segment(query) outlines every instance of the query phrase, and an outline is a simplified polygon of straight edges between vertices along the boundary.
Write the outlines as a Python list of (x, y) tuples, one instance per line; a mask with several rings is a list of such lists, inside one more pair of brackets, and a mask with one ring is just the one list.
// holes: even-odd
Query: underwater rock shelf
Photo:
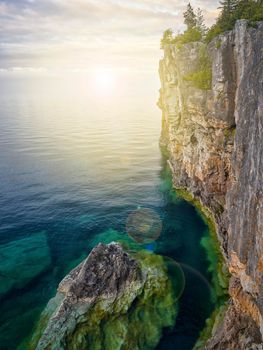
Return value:
[(43, 231), (32, 236), (1, 245), (0, 250), (0, 299), (13, 290), (17, 289), (21, 289), (24, 287), (40, 274), (47, 270), (51, 264), (51, 258), (46, 236)]

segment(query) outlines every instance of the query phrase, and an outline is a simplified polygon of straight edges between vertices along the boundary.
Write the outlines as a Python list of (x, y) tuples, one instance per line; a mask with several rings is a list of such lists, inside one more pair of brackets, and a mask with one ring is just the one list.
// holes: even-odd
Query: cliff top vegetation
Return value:
[(232, 29), (238, 19), (245, 19), (249, 21), (252, 26), (257, 21), (263, 21), (263, 0), (222, 0), (219, 7), (221, 10), (215, 24), (210, 28), (206, 28), (203, 15), (201, 8), (194, 9), (190, 3), (188, 3), (186, 10), (183, 14), (184, 18), (184, 22), (186, 25), (186, 30), (182, 33), (174, 36), (171, 27), (165, 31), (161, 40), (161, 48), (163, 49), (166, 44), (176, 44), (180, 46), (186, 43), (200, 41), (209, 42), (218, 35)]
[(233, 29), (236, 21), (240, 19), (245, 19), (249, 21), (251, 25), (258, 21), (263, 21), (263, 0), (225, 0), (220, 2), (220, 7), (221, 11), (219, 16), (216, 22), (209, 30), (205, 38), (206, 42), (210, 42), (214, 37), (226, 31)]

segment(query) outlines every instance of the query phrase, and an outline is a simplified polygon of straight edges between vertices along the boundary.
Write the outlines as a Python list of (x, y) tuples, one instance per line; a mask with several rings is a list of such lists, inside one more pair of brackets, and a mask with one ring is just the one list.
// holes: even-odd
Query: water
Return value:
[[(154, 85), (146, 90), (139, 85), (128, 84), (122, 89), (101, 94), (88, 88), (85, 84), (80, 85), (63, 81), (58, 84), (53, 80), (5, 80), (1, 81), (0, 106), (0, 184), (0, 242), (2, 246), (25, 238), (46, 237), (49, 254), (44, 255), (40, 264), (46, 259), (47, 267), (20, 289), (11, 290), (2, 300), (0, 314), (0, 339), (1, 349), (14, 350), (30, 333), (42, 309), (55, 292), (57, 284), (69, 270), (85, 257), (96, 242), (108, 236), (111, 229), (125, 234), (125, 223), (129, 214), (139, 208), (150, 208), (160, 215), (163, 226), (162, 234), (157, 242), (157, 252), (172, 258), (181, 263), (186, 277), (186, 286), (180, 302), (180, 310), (174, 330), (166, 330), (157, 349), (191, 349), (213, 307), (210, 298), (209, 278), (205, 253), (200, 244), (201, 237), (207, 233), (207, 228), (193, 207), (184, 201), (174, 201), (164, 160), (161, 155), (158, 144), (161, 126), (161, 114), (155, 105), (157, 98), (157, 90)], [(29, 263), (28, 270), (32, 269)]]

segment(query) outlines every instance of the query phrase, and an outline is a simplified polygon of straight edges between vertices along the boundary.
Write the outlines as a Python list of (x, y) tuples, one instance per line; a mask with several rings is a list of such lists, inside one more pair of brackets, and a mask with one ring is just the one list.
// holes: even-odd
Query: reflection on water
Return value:
[[(94, 245), (101, 241), (107, 242), (126, 233), (126, 219), (140, 208), (148, 208), (162, 224), (162, 232), (158, 223), (156, 241), (146, 242), (146, 248), (180, 263), (179, 268), (185, 281), (175, 328), (165, 330), (158, 349), (191, 349), (211, 309), (209, 279), (205, 255), (200, 245), (200, 239), (207, 229), (191, 205), (185, 202), (175, 202), (170, 192), (170, 186), (158, 146), (161, 123), (160, 113), (155, 106), (158, 93), (141, 91), (141, 87), (130, 84), (113, 95), (99, 96), (88, 90), (79, 95), (77, 85), (56, 88), (56, 84), (38, 82), (33, 85), (13, 82), (1, 83), (4, 93), (0, 93), (0, 181), (1, 185), (0, 192), (0, 252), (14, 252), (8, 258), (9, 283), (15, 270), (20, 272), (16, 285), (10, 285), (9, 291), (4, 293), (0, 316), (0, 344), (7, 350), (16, 349), (19, 343), (31, 332), (33, 325), (47, 301), (54, 295), (57, 284), (67, 272), (87, 255)], [(26, 259), (19, 264), (24, 238), (33, 247), (38, 247), (43, 264), (38, 261), (39, 268), (36, 272)], [(148, 234), (152, 221), (148, 219), (138, 228), (140, 232)], [(29, 252), (24, 252), (24, 256), (31, 256)]]

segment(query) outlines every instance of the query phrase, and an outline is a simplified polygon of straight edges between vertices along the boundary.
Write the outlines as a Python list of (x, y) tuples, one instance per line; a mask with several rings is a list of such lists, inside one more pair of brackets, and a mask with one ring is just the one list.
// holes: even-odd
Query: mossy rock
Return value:
[[(169, 267), (163, 257), (146, 251), (140, 251), (128, 255), (118, 243), (106, 245), (101, 244), (93, 250), (87, 259), (70, 273), (60, 284), (57, 295), (49, 304), (43, 314), (31, 343), (26, 349), (49, 350), (63, 349), (68, 350), (118, 350), (122, 349), (152, 350), (157, 346), (162, 335), (163, 328), (174, 327), (178, 306), (178, 285), (171, 280), (169, 273)], [(97, 271), (93, 281), (90, 276)], [(103, 288), (99, 288), (99, 282)]]

